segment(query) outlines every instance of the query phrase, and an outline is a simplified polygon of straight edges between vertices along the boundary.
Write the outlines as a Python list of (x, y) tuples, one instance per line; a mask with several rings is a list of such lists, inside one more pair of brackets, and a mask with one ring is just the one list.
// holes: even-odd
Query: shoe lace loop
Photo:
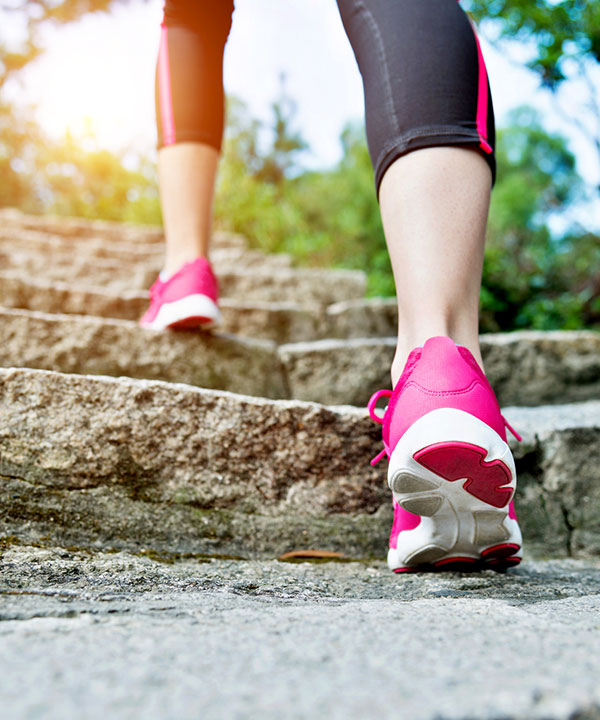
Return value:
[(374, 393), (371, 397), (369, 401), (367, 406), (371, 419), (381, 425), (383, 425), (386, 409), (387, 411), (387, 405), (384, 409), (383, 415), (378, 415), (376, 412), (376, 406), (381, 397), (389, 398), (392, 394), (392, 390), (383, 389)]
[(514, 430), (503, 415), (501, 415), (503, 421), (506, 427), (512, 434), (517, 440), (518, 442), (522, 442), (522, 436)]
[[(388, 406), (386, 405), (381, 416), (376, 411), (377, 404), (382, 397), (389, 399), (392, 395), (392, 390), (383, 389), (374, 393), (369, 400), (367, 407), (371, 420), (383, 426)], [(369, 463), (374, 466), (387, 455), (389, 458), (390, 452), (387, 443), (383, 439), (384, 448)], [(500, 415), (506, 427), (517, 440), (518, 442), (522, 442), (522, 436), (514, 429), (503, 415)]]
[[(371, 419), (377, 423), (383, 425), (385, 418), (386, 411), (388, 406), (385, 407), (382, 415), (377, 414), (376, 410), (376, 406), (379, 400), (384, 397), (389, 399), (392, 395), (392, 390), (382, 389), (373, 394), (370, 399), (367, 406)], [(389, 449), (384, 439), (384, 449), (373, 458), (369, 463), (374, 467), (385, 455), (389, 456)]]

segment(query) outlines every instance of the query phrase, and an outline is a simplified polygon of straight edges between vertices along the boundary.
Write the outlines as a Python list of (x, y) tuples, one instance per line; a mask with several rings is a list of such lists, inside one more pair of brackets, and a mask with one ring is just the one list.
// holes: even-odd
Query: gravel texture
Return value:
[(0, 562), (0, 699), (4, 717), (21, 720), (27, 718), (134, 718), (156, 719), (216, 718), (413, 718), (418, 719), (517, 718), (588, 720), (600, 717), (600, 564), (575, 561), (528, 563), (502, 576), (494, 573), (395, 576), (381, 563), (285, 563), (274, 561), (243, 562), (205, 557), (155, 560), (130, 554), (90, 554), (75, 550), (27, 547), (6, 543)]
[[(355, 557), (383, 556), (390, 525), (391, 499), (385, 481), (385, 462), (372, 469), (367, 462), (381, 449), (380, 430), (363, 409), (348, 407), (330, 407), (298, 401), (275, 401), (155, 381), (62, 374), (40, 370), (0, 369), (0, 533), (35, 541), (50, 536), (56, 545), (75, 545), (103, 549), (174, 548), (181, 552), (220, 552), (248, 558), (281, 553), (291, 549), (313, 547), (344, 552)], [(528, 553), (538, 556), (600, 556), (600, 401), (538, 409), (506, 409), (508, 420), (523, 433), (523, 444), (510, 440), (515, 452), (519, 481), (516, 503)]]

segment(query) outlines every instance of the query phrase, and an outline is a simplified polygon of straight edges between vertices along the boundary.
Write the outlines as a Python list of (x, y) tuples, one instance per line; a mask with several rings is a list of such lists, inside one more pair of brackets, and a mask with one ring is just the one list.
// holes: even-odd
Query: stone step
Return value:
[[(162, 268), (162, 255), (139, 262), (128, 263), (113, 257), (96, 257), (77, 251), (38, 252), (20, 248), (12, 248), (8, 252), (0, 248), (0, 265), (5, 271), (17, 273), (23, 276), (70, 283), (88, 283), (114, 290), (127, 289), (136, 289), (146, 290), (154, 281)], [(223, 275), (227, 277), (248, 273), (271, 274), (277, 284), (277, 275), (281, 269), (291, 270), (291, 261), (288, 255), (265, 255), (256, 251), (233, 249), (216, 250), (213, 254), (212, 261), (214, 270), (218, 277)]]
[[(120, 274), (137, 270), (141, 267), (148, 269), (155, 275), (163, 267), (164, 247), (158, 244), (139, 244), (120, 242), (108, 242), (95, 238), (74, 239), (32, 230), (0, 227), (0, 258), (5, 268), (22, 268), (37, 273), (41, 263), (42, 268), (46, 267), (50, 257), (53, 265), (68, 269), (72, 265), (75, 252), (78, 260), (88, 263), (93, 262), (102, 266), (111, 268)], [(222, 266), (230, 267), (234, 263), (239, 264), (241, 268), (254, 267), (280, 268), (292, 266), (292, 257), (286, 254), (268, 254), (258, 250), (232, 246), (222, 246), (218, 244), (211, 252), (211, 260), (216, 269)]]
[[(148, 226), (126, 223), (53, 215), (32, 215), (26, 214), (15, 208), (0, 208), (0, 228), (32, 230), (75, 240), (94, 238), (110, 242), (138, 244), (164, 244), (164, 232), (161, 226)], [(212, 237), (214, 246), (247, 248), (247, 239), (239, 234), (215, 230)]]
[[(366, 277), (363, 271), (319, 269), (298, 269), (270, 263), (245, 268), (234, 262), (215, 265), (215, 271), (218, 276), (221, 296), (243, 299), (247, 301), (286, 302), (327, 305), (346, 300), (362, 298), (366, 291)], [(0, 254), (0, 261), (3, 271), (24, 278), (42, 279), (48, 282), (63, 282), (68, 284), (101, 287), (117, 293), (133, 290), (146, 291), (155, 280), (161, 263), (143, 264), (132, 267), (125, 266), (110, 258), (87, 259), (78, 255), (62, 253), (54, 255), (51, 261), (45, 255), (16, 250), (9, 253)]]
[[(0, 273), (0, 306), (56, 314), (71, 314), (137, 321), (149, 306), (147, 292), (129, 291), (118, 293), (102, 288), (87, 287), (25, 279), (21, 276), (10, 273)], [(254, 339), (268, 339), (280, 344), (327, 337), (332, 329), (329, 324), (327, 311), (318, 305), (311, 306), (288, 303), (245, 302), (224, 297), (219, 303), (223, 320), (220, 331)]]
[[(25, 542), (104, 549), (148, 550), (166, 553), (221, 553), (244, 557), (273, 556), (297, 548), (317, 548), (341, 552), (350, 557), (384, 557), (392, 515), (390, 494), (385, 485), (385, 463), (370, 468), (369, 461), (380, 449), (379, 428), (362, 409), (292, 401), (273, 401), (155, 381), (73, 375), (15, 368), (0, 370), (0, 534)], [(506, 408), (505, 415), (525, 437), (521, 445), (512, 440), (521, 481), (516, 503), (529, 554), (600, 556), (600, 485), (597, 480), (600, 457), (600, 401), (539, 408)]]
[[(135, 322), (87, 316), (48, 313), (0, 308), (0, 366), (20, 366), (86, 374), (121, 375), (186, 383), (206, 387), (274, 398), (286, 397), (329, 404), (366, 405), (372, 392), (390, 385), (389, 371), (396, 344), (395, 338), (331, 340), (285, 344), (277, 348), (274, 343), (215, 332), (157, 332), (139, 328)], [(521, 332), (508, 335), (482, 335), (481, 340), (487, 375), (502, 405), (517, 404), (523, 406), (600, 399), (600, 334), (592, 332), (565, 331), (561, 332)], [(237, 325), (264, 327), (271, 321), (274, 335), (299, 334), (320, 331), (312, 322), (319, 313), (294, 313), (293, 309), (281, 309), (279, 318), (272, 308), (229, 308), (229, 329)]]
[[(330, 305), (327, 309), (330, 329), (329, 338), (338, 339), (363, 338), (379, 337), (383, 338), (396, 336), (398, 328), (398, 313), (396, 297), (378, 298), (363, 298), (356, 300), (343, 301)], [(311, 338), (303, 338), (308, 341)]]
[[(390, 311), (390, 305), (395, 305), (395, 299), (366, 299), (324, 306), (294, 303), (249, 301), (222, 298), (220, 304), (223, 320), (222, 330), (248, 337), (273, 340), (278, 344), (342, 337), (348, 332), (350, 337), (368, 337), (389, 335), (396, 332), (395, 313)], [(108, 289), (26, 278), (18, 273), (0, 273), (0, 306), (52, 313), (87, 315), (137, 321), (148, 306), (147, 292), (139, 291), (115, 291)], [(353, 313), (357, 322), (352, 322)]]
[(270, 398), (289, 397), (284, 372), (274, 343), (262, 340), (252, 340), (224, 334), (188, 332), (168, 333), (143, 329), (129, 321), (70, 315), (54, 315), (29, 311), (0, 309), (0, 367), (19, 366), (72, 373), (157, 379)]
[[(576, 402), (600, 397), (600, 333), (592, 331), (520, 331), (500, 334), (485, 334), (481, 336), (481, 347), (487, 376), (495, 390), (501, 404), (526, 406), (553, 403)], [(285, 367), (291, 395), (296, 398), (334, 404), (366, 405), (371, 394), (380, 388), (390, 387), (389, 371), (396, 345), (396, 338), (375, 338), (371, 339), (325, 340), (280, 346), (279, 352)]]

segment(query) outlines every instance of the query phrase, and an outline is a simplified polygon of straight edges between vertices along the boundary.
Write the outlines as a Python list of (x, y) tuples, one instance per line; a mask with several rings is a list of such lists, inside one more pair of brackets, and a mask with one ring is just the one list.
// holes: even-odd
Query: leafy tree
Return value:
[(592, 234), (572, 232), (566, 237), (555, 237), (550, 229), (552, 216), (562, 214), (582, 193), (582, 184), (576, 173), (574, 158), (567, 148), (564, 137), (548, 134), (543, 128), (535, 111), (527, 107), (517, 109), (510, 117), (511, 124), (499, 132), (497, 153), (498, 167), (498, 180), (492, 196), (483, 276), (481, 326), (485, 332), (521, 328), (543, 329), (584, 327), (598, 323), (598, 277), (591, 272), (600, 260), (600, 243), (597, 237), (594, 245)]
[(306, 149), (308, 145), (299, 132), (293, 130), (292, 125), (297, 109), (297, 104), (289, 95), (285, 88), (285, 75), (283, 72), (280, 76), (280, 95), (272, 105), (273, 116), (273, 138), (271, 147), (261, 161), (261, 166), (255, 171), (254, 175), (257, 179), (280, 187), (284, 181), (296, 167), (296, 157), (299, 152)]
[[(554, 94), (556, 108), (566, 120), (576, 125), (594, 147), (600, 162), (600, 101), (598, 91), (598, 78), (600, 74), (600, 3), (596, 0), (463, 0), (463, 5), (481, 25), (488, 38), (493, 42), (527, 42), (532, 50), (532, 56), (526, 65), (540, 77), (540, 84)], [(593, 118), (593, 128), (581, 120), (582, 113), (570, 107), (566, 109), (558, 102), (556, 92), (563, 83), (575, 80), (581, 80), (587, 88), (586, 112)]]
[[(6, 83), (28, 64), (40, 56), (43, 51), (40, 36), (40, 28), (49, 23), (64, 25), (77, 20), (87, 13), (107, 10), (115, 0), (12, 0), (0, 3), (0, 175), (2, 182), (0, 189), (0, 205), (14, 205), (30, 212), (43, 212), (44, 200), (39, 194), (34, 176), (33, 159), (37, 147), (42, 147), (45, 142), (40, 129), (32, 119), (31, 109), (13, 107), (2, 95)], [(5, 30), (8, 24), (2, 20), (19, 19), (23, 30), (22, 36), (17, 43), (8, 41)]]
[(100, 148), (86, 149), (85, 137), (77, 142), (68, 132), (62, 142), (38, 148), (36, 163), (38, 167), (36, 176), (38, 189), (46, 199), (45, 212), (82, 217), (155, 224), (161, 223), (156, 175), (153, 164), (142, 158), (137, 159), (138, 169), (132, 170), (125, 168), (122, 157)]
[(107, 10), (115, 0), (11, 0), (11, 2), (0, 3), (0, 16), (16, 16), (22, 21), (24, 28), (24, 37), (17, 48), (9, 47), (0, 33), (0, 89), (4, 85), (8, 78), (40, 55), (43, 51), (40, 41), (39, 32), (41, 26), (49, 22), (53, 22), (57, 24), (66, 24), (77, 20), (87, 13)]

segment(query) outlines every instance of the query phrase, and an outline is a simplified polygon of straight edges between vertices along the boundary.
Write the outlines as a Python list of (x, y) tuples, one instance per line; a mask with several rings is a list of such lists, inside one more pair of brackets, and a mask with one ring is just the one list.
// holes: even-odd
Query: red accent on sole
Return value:
[(447, 480), (451, 482), (467, 478), (462, 488), (470, 494), (488, 504), (498, 508), (505, 507), (510, 501), (513, 489), (501, 487), (511, 482), (512, 477), (509, 469), (501, 460), (485, 461), (487, 453), (485, 449), (475, 445), (458, 441), (433, 444), (420, 450), (413, 455), (414, 459), (428, 469)]
[(495, 562), (491, 561), (485, 565), (485, 569), (493, 570), (493, 571), (501, 573), (505, 572), (507, 570), (520, 564), (522, 558), (515, 557), (509, 558), (501, 559)]
[(481, 561), (475, 558), (456, 556), (458, 557), (447, 558), (433, 564), (433, 571), (442, 572), (474, 572), (481, 569)]
[(507, 559), (520, 549), (520, 546), (512, 543), (504, 543), (489, 548), (481, 552), (482, 557), (487, 561), (493, 561), (496, 559)]
[(448, 558), (438, 561), (433, 566), (438, 567), (444, 566), (450, 564), (476, 564), (479, 562), (476, 558), (456, 556), (458, 557), (454, 557)]
[(407, 566), (394, 569), (393, 572), (398, 574), (413, 573), (456, 572), (464, 572), (469, 573), (486, 570), (492, 570), (496, 572), (504, 572), (508, 569), (517, 566), (522, 558), (510, 555), (520, 549), (519, 545), (507, 543), (490, 548), (482, 554), (480, 558), (458, 556), (443, 559), (433, 564), (423, 564), (415, 566)]
[(169, 329), (183, 330), (186, 329), (195, 329), (209, 324), (214, 321), (210, 318), (199, 316), (197, 317), (191, 317), (180, 320), (170, 324), (166, 327)]

